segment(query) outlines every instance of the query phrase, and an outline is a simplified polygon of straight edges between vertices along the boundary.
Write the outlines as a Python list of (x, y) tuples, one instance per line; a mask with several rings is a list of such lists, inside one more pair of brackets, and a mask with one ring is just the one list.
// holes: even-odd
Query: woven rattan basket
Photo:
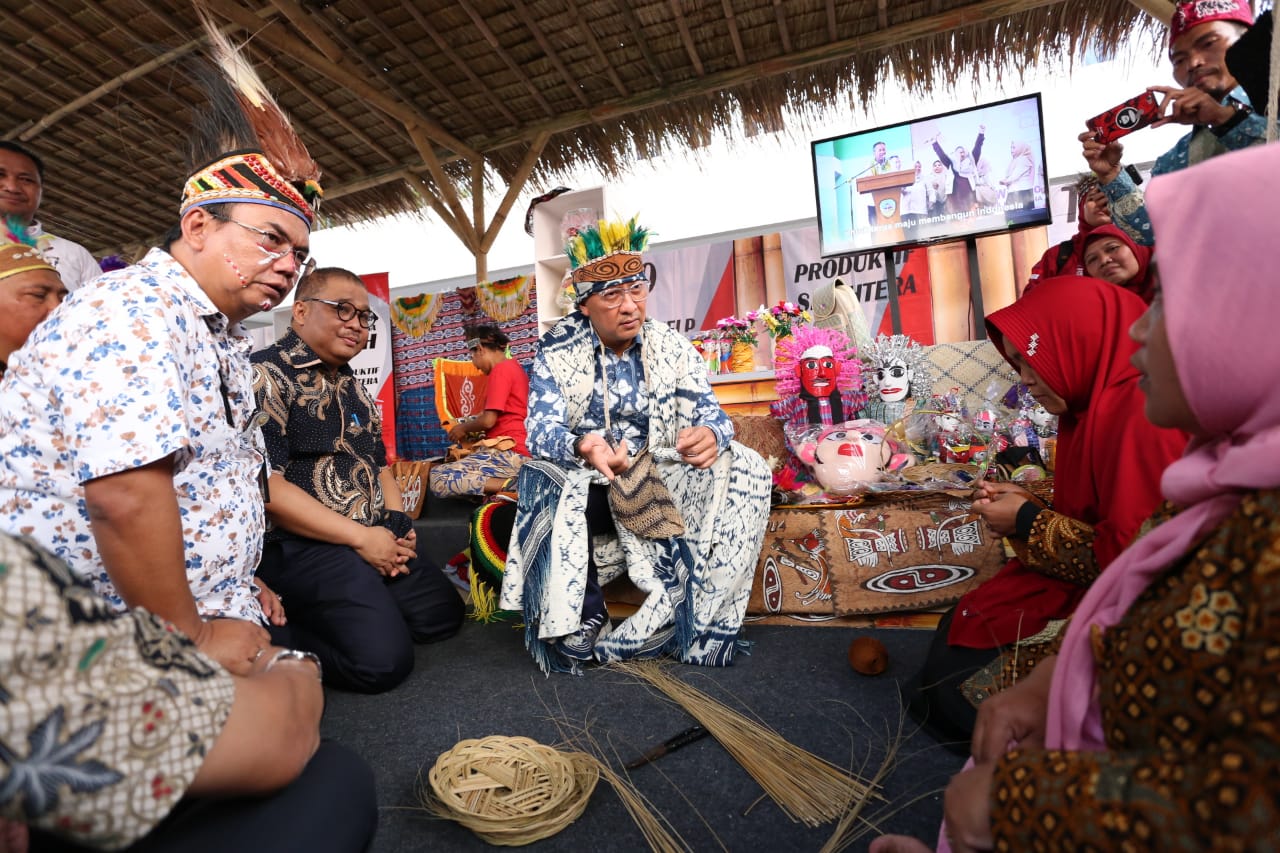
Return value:
[(459, 822), (493, 845), (521, 846), (557, 833), (582, 814), (600, 775), (595, 757), (579, 752), (563, 752), (523, 737), (492, 736), (481, 739), (465, 739), (438, 757), (428, 776), (432, 797), (429, 805), (436, 813)]

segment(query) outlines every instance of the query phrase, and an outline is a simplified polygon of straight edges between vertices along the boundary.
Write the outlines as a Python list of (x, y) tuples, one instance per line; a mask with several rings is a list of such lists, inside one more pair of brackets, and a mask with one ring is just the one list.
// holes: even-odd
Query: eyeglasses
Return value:
[(608, 309), (618, 308), (622, 303), (625, 295), (629, 295), (635, 303), (643, 303), (654, 285), (646, 279), (639, 279), (627, 284), (617, 285), (605, 289), (594, 295), (600, 305)]
[(317, 298), (303, 298), (302, 302), (318, 302), (332, 307), (341, 322), (347, 322), (358, 316), (360, 327), (367, 329), (374, 329), (378, 317), (374, 311), (367, 309), (363, 310), (357, 309), (354, 304), (346, 301), (336, 301)]
[(213, 214), (213, 218), (233, 224), (259, 235), (258, 245), (268, 259), (267, 263), (272, 263), (291, 253), (295, 264), (295, 280), (299, 281), (314, 270), (316, 262), (308, 251), (296, 248), (286, 239), (276, 232), (265, 230), (223, 215)]

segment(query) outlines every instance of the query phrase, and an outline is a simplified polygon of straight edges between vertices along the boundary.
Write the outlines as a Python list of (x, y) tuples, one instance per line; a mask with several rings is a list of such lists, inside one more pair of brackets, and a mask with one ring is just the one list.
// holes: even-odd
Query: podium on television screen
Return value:
[[(877, 218), (874, 224), (882, 229), (876, 232), (875, 243), (880, 244), (890, 244), (903, 240), (901, 218), (902, 190), (915, 182), (916, 177), (914, 168), (866, 176), (856, 180), (855, 185), (858, 194), (871, 194)], [(883, 226), (894, 226), (889, 228)]]

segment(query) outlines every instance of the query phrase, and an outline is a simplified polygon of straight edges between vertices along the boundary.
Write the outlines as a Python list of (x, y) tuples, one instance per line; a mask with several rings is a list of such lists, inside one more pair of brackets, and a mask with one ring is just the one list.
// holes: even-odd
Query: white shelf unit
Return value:
[(535, 207), (533, 213), (533, 230), (535, 261), (535, 280), (540, 334), (549, 330), (566, 313), (556, 304), (563, 279), (569, 268), (569, 262), (564, 251), (564, 242), (561, 227), (563, 216), (569, 211), (581, 208), (593, 208), (599, 216), (607, 216), (603, 186), (584, 190), (567, 192)]

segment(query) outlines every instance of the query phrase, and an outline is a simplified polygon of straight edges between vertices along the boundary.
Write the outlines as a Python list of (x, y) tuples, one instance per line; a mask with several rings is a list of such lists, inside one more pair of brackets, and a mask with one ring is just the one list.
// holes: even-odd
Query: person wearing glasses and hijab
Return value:
[[(769, 511), (770, 470), (758, 454), (732, 441), (734, 430), (708, 384), (705, 364), (689, 340), (662, 323), (646, 319), (645, 307), (651, 286), (641, 255), (649, 233), (633, 220), (600, 223), (577, 234), (568, 245), (576, 309), (542, 337), (531, 375), (527, 426), (531, 459), (520, 469), (515, 529), (503, 579), (501, 607), (524, 612), (527, 647), (543, 671), (578, 671), (582, 663), (670, 655), (688, 663), (721, 667), (732, 662)], [(647, 598), (632, 616), (611, 627), (600, 585), (625, 572)]]
[(365, 693), (381, 693), (398, 685), (414, 668), (414, 644), (442, 640), (456, 633), (464, 616), (463, 602), (440, 568), (419, 555), (411, 519), (403, 512), (402, 494), (387, 464), (379, 408), (348, 363), (365, 348), (376, 320), (363, 281), (353, 273), (339, 268), (322, 268), (305, 277), (297, 288), (289, 330), (273, 345), (253, 354), (253, 381), (270, 470), (265, 508), (272, 527), (267, 532), (258, 575), (288, 603), (288, 624), (271, 627), (275, 640), (318, 655), (327, 685)]
[(212, 72), (201, 79), (209, 95), (190, 146), (193, 160), (183, 187), (177, 225), (136, 264), (101, 276), (99, 286), (79, 289), (44, 321), (12, 357), (0, 393), (0, 527), (11, 535), (27, 535), (63, 560), (117, 610), (140, 607), (170, 622), (231, 673), (243, 676), (271, 645), (265, 622), (284, 618), (272, 591), (254, 581), (265, 524), (249, 356), (253, 341), (241, 324), (251, 315), (274, 308), (288, 295), (309, 263), (309, 236), (319, 195), (319, 169), (277, 111), (241, 112), (232, 79)]

